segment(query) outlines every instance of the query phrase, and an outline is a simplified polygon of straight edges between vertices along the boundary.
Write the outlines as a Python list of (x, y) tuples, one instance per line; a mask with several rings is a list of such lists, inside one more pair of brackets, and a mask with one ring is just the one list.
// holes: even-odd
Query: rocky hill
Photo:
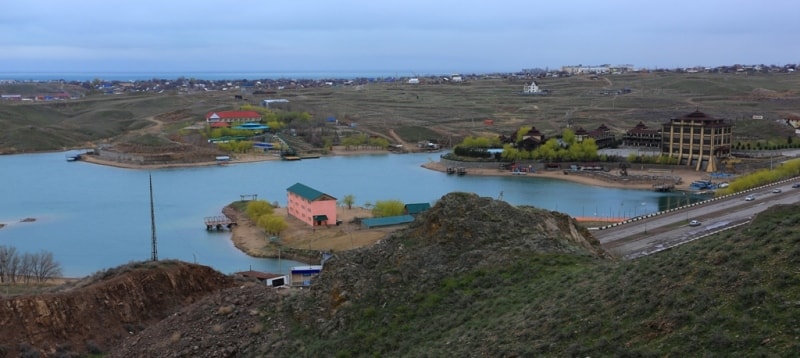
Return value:
[(431, 210), (405, 229), (389, 236), (374, 246), (355, 251), (338, 253), (325, 264), (324, 270), (309, 290), (288, 289), (276, 290), (258, 286), (246, 286), (225, 290), (209, 296), (183, 311), (126, 340), (120, 348), (111, 353), (112, 358), (138, 355), (171, 357), (210, 356), (295, 356), (304, 354), (303, 343), (292, 336), (293, 327), (306, 327), (324, 335), (336, 335), (338, 331), (348, 329), (348, 323), (361, 312), (342, 308), (374, 303), (378, 305), (425, 291), (448, 277), (462, 273), (509, 263), (533, 253), (570, 255), (589, 260), (609, 258), (597, 242), (567, 216), (534, 208), (517, 208), (503, 202), (464, 193), (452, 193), (441, 198)]

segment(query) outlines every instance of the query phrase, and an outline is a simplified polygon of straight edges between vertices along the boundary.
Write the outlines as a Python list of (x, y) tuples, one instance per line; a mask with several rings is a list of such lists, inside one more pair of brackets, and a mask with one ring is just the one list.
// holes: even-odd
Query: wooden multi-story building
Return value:
[(634, 128), (627, 131), (623, 137), (623, 146), (636, 147), (659, 148), (661, 144), (661, 129), (648, 128), (641, 120)]
[(696, 170), (717, 171), (716, 159), (730, 155), (733, 126), (728, 120), (711, 117), (700, 111), (696, 111), (662, 124), (661, 137), (661, 151), (663, 155), (679, 159), (681, 164), (688, 166), (694, 166)]
[(599, 149), (610, 147), (614, 145), (615, 137), (609, 128), (603, 124), (602, 124), (596, 129), (588, 131), (580, 127), (575, 130), (576, 141), (581, 142), (588, 137), (594, 139), (596, 145)]

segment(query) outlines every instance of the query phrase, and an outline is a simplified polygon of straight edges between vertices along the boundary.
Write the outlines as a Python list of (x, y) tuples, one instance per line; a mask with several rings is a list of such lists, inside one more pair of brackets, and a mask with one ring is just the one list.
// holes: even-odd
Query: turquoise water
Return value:
[[(295, 161), (275, 161), (207, 167), (165, 169), (152, 171), (114, 168), (81, 162), (66, 162), (65, 152), (0, 156), (0, 223), (8, 224), (0, 232), (0, 245), (13, 246), (20, 252), (50, 251), (61, 264), (66, 276), (77, 277), (133, 261), (149, 259), (151, 234), (148, 174), (152, 174), (159, 259), (172, 258), (211, 266), (224, 273), (253, 269), (272, 272), (287, 272), (289, 267), (301, 263), (248, 257), (233, 246), (228, 233), (206, 232), (203, 217), (221, 215), (221, 209), (241, 196), (255, 194), (260, 199), (286, 206), (286, 188), (299, 182), (341, 199), (346, 195), (354, 195), (358, 206), (380, 200), (397, 199), (407, 203), (427, 202), (432, 204), (443, 195), (457, 190), (496, 198), (503, 192), (503, 200), (515, 205), (528, 205), (564, 212), (574, 216), (632, 216), (676, 206), (688, 198), (679, 194), (600, 188), (531, 176), (501, 177), (451, 176), (420, 167), (428, 160), (437, 160), (435, 154), (345, 156)], [(19, 222), (25, 218), (35, 218), (36, 222)]]

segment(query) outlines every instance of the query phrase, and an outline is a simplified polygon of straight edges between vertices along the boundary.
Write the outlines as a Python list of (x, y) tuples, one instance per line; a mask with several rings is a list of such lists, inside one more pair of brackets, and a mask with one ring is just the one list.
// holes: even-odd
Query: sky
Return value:
[(0, 72), (177, 72), (206, 71), (234, 72), (257, 71), (272, 72), (381, 71), (417, 74), (514, 72), (526, 68), (559, 68), (565, 65), (633, 64), (636, 68), (667, 68), (737, 64), (784, 64), (800, 62), (800, 42), (797, 24), (800, 1), (684, 0), (663, 1), (617, 0), (556, 1), (390, 0), (221, 0), (217, 1), (197, 0), (28, 0), (22, 1), (0, 0)]

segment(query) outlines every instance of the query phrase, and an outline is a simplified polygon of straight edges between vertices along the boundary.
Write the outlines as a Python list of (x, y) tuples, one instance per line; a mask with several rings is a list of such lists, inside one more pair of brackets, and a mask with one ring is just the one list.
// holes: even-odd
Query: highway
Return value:
[[(684, 243), (692, 241), (723, 230), (746, 224), (758, 213), (774, 205), (783, 204), (793, 204), (800, 201), (800, 188), (791, 188), (792, 183), (799, 181), (796, 177), (791, 181), (786, 181), (750, 191), (735, 194), (729, 197), (715, 200), (682, 209), (592, 232), (606, 250), (626, 259), (633, 259), (668, 249)], [(689, 220), (700, 220), (701, 226), (688, 226)], [(749, 195), (756, 197), (751, 202), (744, 199)], [(773, 189), (780, 189), (781, 193), (773, 193)]]

